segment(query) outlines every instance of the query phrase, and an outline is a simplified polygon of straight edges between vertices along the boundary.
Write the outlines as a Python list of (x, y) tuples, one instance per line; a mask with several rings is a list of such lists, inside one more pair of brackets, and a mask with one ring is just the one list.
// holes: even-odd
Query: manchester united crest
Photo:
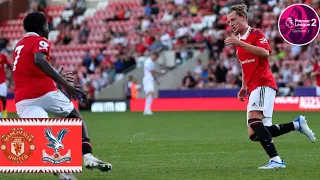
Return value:
[(6, 134), (1, 135), (1, 149), (5, 157), (9, 160), (15, 163), (21, 163), (25, 161), (31, 157), (32, 153), (35, 149), (35, 146), (33, 140), (34, 140), (34, 136), (23, 130), (23, 128), (13, 128), (11, 131)]

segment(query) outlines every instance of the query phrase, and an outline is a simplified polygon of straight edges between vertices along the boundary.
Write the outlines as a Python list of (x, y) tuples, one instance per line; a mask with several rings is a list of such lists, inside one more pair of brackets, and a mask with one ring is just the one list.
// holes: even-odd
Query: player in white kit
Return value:
[(153, 98), (155, 95), (155, 83), (158, 82), (155, 75), (156, 72), (155, 67), (155, 63), (154, 63), (158, 58), (158, 54), (156, 53), (152, 53), (150, 57), (145, 60), (144, 65), (144, 70), (143, 87), (146, 94), (146, 98), (144, 112), (143, 114), (146, 115), (152, 115), (151, 107), (153, 99)]

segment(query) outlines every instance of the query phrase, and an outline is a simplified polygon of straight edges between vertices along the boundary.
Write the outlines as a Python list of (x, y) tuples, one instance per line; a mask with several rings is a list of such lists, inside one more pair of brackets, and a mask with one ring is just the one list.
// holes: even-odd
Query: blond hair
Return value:
[(248, 14), (247, 9), (248, 9), (247, 6), (244, 4), (235, 4), (237, 5), (232, 5), (229, 9), (228, 15), (229, 14), (233, 12), (237, 12), (235, 13), (239, 15), (239, 16), (246, 17), (247, 20), (247, 17)]

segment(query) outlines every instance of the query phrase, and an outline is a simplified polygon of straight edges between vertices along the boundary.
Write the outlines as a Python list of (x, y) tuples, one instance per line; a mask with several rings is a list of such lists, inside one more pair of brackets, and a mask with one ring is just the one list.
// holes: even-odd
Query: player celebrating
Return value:
[(243, 102), (247, 92), (249, 95), (249, 99), (247, 107), (248, 135), (252, 141), (259, 141), (266, 152), (269, 155), (270, 159), (268, 164), (258, 168), (262, 169), (286, 168), (284, 161), (279, 156), (271, 138), (276, 137), (294, 130), (299, 131), (307, 136), (311, 142), (315, 142), (314, 134), (308, 126), (304, 116), (299, 116), (293, 121), (286, 124), (272, 125), (272, 117), (274, 104), (277, 88), (276, 83), (268, 64), (268, 57), (271, 51), (267, 41), (262, 31), (258, 29), (251, 28), (247, 22), (247, 9), (246, 5), (232, 5), (226, 18), (233, 32), (238, 36), (233, 35), (224, 40), (227, 45), (231, 44), (236, 46), (238, 58), (242, 66), (242, 87), (238, 94), (238, 99)]
[[(79, 86), (72, 86), (67, 80), (73, 80), (70, 74), (66, 80), (55, 70), (48, 61), (50, 60), (50, 45), (46, 38), (48, 37), (49, 30), (46, 18), (43, 13), (34, 12), (27, 15), (23, 21), (24, 28), (27, 33), (17, 44), (14, 50), (13, 59), (13, 77), (15, 85), (15, 98), (17, 113), (20, 118), (48, 118), (47, 112), (51, 113), (59, 117), (70, 118), (81, 118), (79, 111), (75, 109), (72, 103), (61, 91), (57, 89), (54, 82), (60, 84), (69, 96), (73, 98), (82, 93)], [(82, 133), (82, 150), (85, 166), (90, 169), (98, 169), (101, 171), (108, 171), (112, 169), (112, 165), (102, 161), (92, 155), (92, 149), (86, 125), (83, 120)], [(63, 173), (54, 174), (61, 179), (76, 179), (71, 174)]]
[(146, 94), (146, 98), (144, 111), (144, 115), (152, 115), (151, 107), (153, 99), (153, 98), (155, 95), (155, 82), (158, 82), (156, 77), (155, 74), (156, 73), (154, 61), (156, 61), (158, 58), (158, 54), (154, 52), (155, 53), (152, 53), (150, 57), (145, 60), (144, 65), (144, 70), (143, 87)]
[(5, 68), (7, 67), (11, 69), (11, 65), (9, 61), (8, 60), (6, 55), (2, 53), (0, 53), (0, 97), (2, 104), (2, 116), (3, 118), (7, 118), (6, 104), (7, 100), (7, 92), (6, 77)]

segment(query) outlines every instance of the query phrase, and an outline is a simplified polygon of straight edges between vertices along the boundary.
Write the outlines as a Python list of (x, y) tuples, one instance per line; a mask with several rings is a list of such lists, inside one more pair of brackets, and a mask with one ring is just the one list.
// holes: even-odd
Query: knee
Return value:
[[(254, 126), (258, 124), (263, 124), (262, 121), (262, 119), (258, 118), (250, 118), (248, 121), (248, 126), (252, 128), (252, 130)], [(254, 134), (254, 131), (253, 132)]]
[(251, 111), (248, 113), (248, 117), (249, 121), (251, 119), (263, 119), (264, 115), (263, 117), (263, 112), (261, 111)]
[(79, 112), (79, 111), (74, 108), (71, 112), (66, 118), (82, 118)]

